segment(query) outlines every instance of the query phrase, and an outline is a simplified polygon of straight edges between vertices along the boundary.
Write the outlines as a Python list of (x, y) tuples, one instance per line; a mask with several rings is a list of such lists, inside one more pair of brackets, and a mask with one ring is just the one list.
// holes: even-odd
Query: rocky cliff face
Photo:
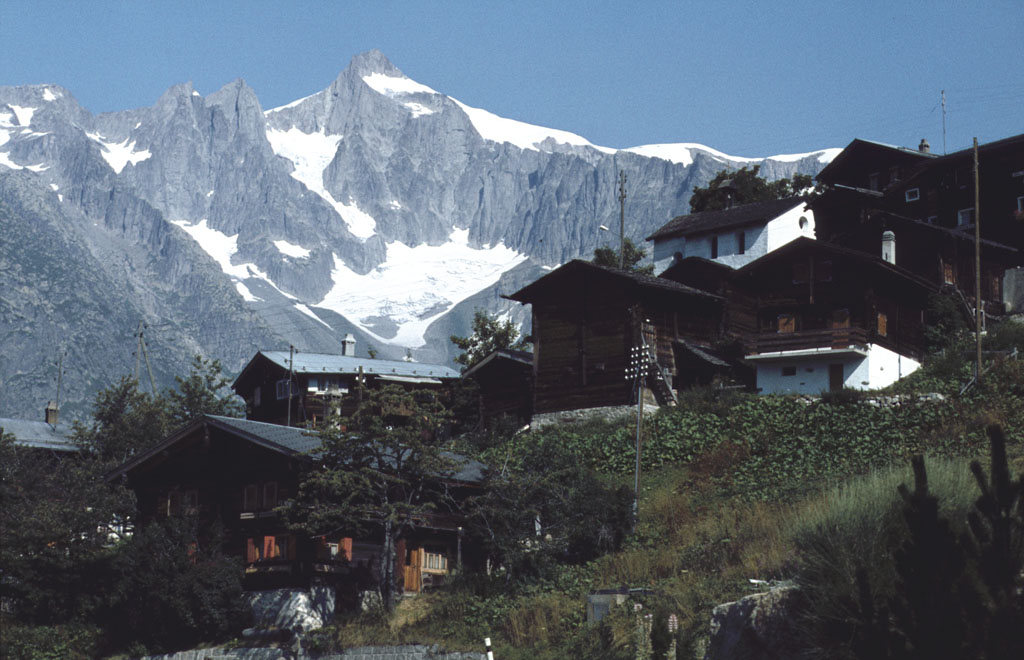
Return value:
[[(371, 344), (385, 357), (399, 357), (410, 347), (417, 360), (447, 362), (452, 355), (448, 334), (465, 334), (475, 307), (527, 317), (500, 298), (555, 266), (617, 241), (616, 174), (628, 174), (627, 233), (637, 242), (673, 216), (687, 211), (691, 188), (705, 184), (722, 168), (747, 164), (698, 145), (665, 145), (621, 151), (599, 147), (574, 134), (510, 121), (468, 106), (406, 77), (378, 51), (357, 56), (327, 89), (282, 107), (264, 111), (254, 91), (239, 80), (204, 98), (187, 83), (170, 88), (152, 107), (94, 116), (79, 106), (69, 91), (53, 84), (0, 88), (0, 332), (4, 338), (0, 371), (0, 416), (36, 417), (55, 394), (56, 355), (65, 349), (65, 404), (82, 413), (95, 391), (134, 369), (135, 331), (140, 320), (148, 323), (147, 343), (160, 386), (169, 384), (195, 352), (219, 359), (233, 371), (258, 349), (295, 345), (301, 350), (338, 351), (344, 334), (354, 332), (361, 353)], [(831, 152), (763, 160), (763, 171), (771, 176), (818, 172)]]

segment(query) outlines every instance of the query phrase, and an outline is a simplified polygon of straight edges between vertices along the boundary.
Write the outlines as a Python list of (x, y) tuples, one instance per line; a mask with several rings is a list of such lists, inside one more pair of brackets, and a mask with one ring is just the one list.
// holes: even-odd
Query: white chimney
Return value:
[(59, 414), (59, 410), (57, 404), (53, 401), (49, 401), (45, 409), (45, 419), (46, 423), (55, 426), (58, 424)]
[(920, 152), (925, 153), (930, 153), (930, 145), (926, 139), (922, 138), (918, 148)]
[(891, 231), (885, 231), (882, 235), (882, 259), (887, 262), (892, 264), (896, 264), (896, 253), (895, 234)]
[(342, 356), (355, 356), (355, 338), (351, 333), (347, 333), (342, 342)]

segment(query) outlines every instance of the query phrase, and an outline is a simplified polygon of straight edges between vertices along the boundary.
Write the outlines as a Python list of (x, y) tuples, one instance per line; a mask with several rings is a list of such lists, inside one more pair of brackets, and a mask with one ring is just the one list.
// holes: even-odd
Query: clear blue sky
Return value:
[(602, 146), (619, 147), (668, 142), (700, 142), (737, 156), (761, 156), (845, 145), (855, 136), (914, 147), (926, 136), (936, 152), (942, 149), (940, 90), (947, 90), (947, 150), (967, 147), (975, 136), (984, 142), (1024, 132), (1024, 1), (885, 1), (644, 2), (589, 0), (290, 2), (282, 0), (191, 2), (0, 0), (0, 85), (56, 83), (68, 88), (85, 107), (95, 113), (152, 105), (168, 86), (191, 80), (204, 96), (240, 76), (254, 88), (267, 109), (325, 89), (355, 54), (376, 47), (409, 77), (471, 105), (514, 119), (575, 132)]

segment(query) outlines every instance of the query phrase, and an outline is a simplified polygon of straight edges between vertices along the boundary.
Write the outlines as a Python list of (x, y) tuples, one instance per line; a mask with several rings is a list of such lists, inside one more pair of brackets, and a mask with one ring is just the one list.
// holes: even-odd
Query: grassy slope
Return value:
[[(664, 410), (646, 419), (642, 497), (637, 531), (622, 550), (582, 566), (564, 566), (543, 582), (510, 591), (492, 583), (471, 585), (407, 601), (387, 624), (366, 616), (344, 621), (323, 633), (319, 641), (326, 646), (350, 646), (364, 643), (431, 642), (452, 649), (480, 650), (484, 636), (493, 637), (497, 658), (513, 658), (632, 657), (633, 615), (621, 607), (600, 626), (583, 626), (585, 594), (591, 590), (626, 585), (657, 590), (645, 600), (649, 611), (656, 612), (655, 643), (664, 645), (663, 618), (669, 611), (679, 615), (682, 646), (679, 657), (692, 657), (706, 638), (711, 608), (757, 590), (748, 579), (786, 579), (795, 575), (794, 527), (819, 514), (829, 490), (857, 475), (867, 475), (892, 466), (904, 466), (914, 453), (961, 459), (985, 454), (984, 426), (993, 422), (1005, 426), (1014, 471), (1024, 470), (1024, 362), (1007, 361), (993, 368), (983, 384), (962, 397), (952, 396), (965, 371), (960, 360), (935, 360), (934, 366), (900, 384), (900, 393), (944, 391), (945, 400), (921, 400), (912, 396), (895, 405), (847, 395), (824, 400), (790, 397), (759, 397), (708, 391), (689, 393), (679, 409)], [(545, 441), (559, 442), (614, 481), (632, 484), (634, 420), (625, 419), (615, 423), (591, 423), (542, 431)]]

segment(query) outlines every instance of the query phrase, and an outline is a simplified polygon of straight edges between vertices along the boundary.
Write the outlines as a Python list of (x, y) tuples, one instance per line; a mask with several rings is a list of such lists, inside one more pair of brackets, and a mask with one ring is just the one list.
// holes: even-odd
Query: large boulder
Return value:
[(786, 585), (715, 607), (712, 614), (710, 643), (703, 660), (781, 660), (799, 657), (799, 635), (797, 619), (805, 600), (795, 586)]

